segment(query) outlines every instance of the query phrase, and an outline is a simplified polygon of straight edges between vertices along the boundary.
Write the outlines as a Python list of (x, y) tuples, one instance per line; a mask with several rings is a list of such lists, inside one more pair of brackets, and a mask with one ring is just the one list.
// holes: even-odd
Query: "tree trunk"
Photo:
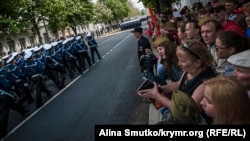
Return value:
[(41, 35), (40, 30), (38, 26), (34, 20), (33, 23), (35, 33), (38, 35), (39, 42), (41, 46), (43, 44), (43, 40)]
[(38, 35), (38, 37), (40, 45), (44, 44), (43, 43), (42, 37), (40, 31), (38, 24), (38, 22), (36, 22), (36, 18), (33, 13), (32, 13), (30, 9), (27, 11), (29, 11), (31, 19), (33, 26), (33, 31), (36, 32), (34, 33)]
[(77, 33), (76, 26), (71, 26), (71, 27), (74, 32), (74, 33), (76, 37)]

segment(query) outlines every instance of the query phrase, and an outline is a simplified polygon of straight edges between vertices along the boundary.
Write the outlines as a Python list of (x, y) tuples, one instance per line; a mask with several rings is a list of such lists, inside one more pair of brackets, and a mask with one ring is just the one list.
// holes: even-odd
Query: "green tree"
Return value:
[(57, 33), (57, 31), (65, 29), (66, 25), (67, 27), (66, 16), (67, 12), (66, 9), (66, 5), (64, 1), (58, 0), (46, 0), (45, 2), (44, 0), (44, 5), (46, 5), (46, 6), (43, 10), (42, 9), (45, 20), (48, 25), (48, 27), (53, 34)]
[(138, 2), (142, 2), (145, 7), (149, 8), (149, 7), (162, 12), (167, 12), (167, 13), (171, 11), (172, 3), (176, 3), (180, 1), (181, 0), (138, 0)]
[(90, 2), (90, 0), (66, 0), (66, 12), (67, 10), (66, 17), (66, 24), (67, 22), (69, 27), (70, 26), (73, 30), (76, 36), (77, 34), (76, 26), (77, 27), (79, 25), (85, 24), (85, 25), (89, 23), (92, 19), (94, 14), (93, 13), (93, 3)]
[(103, 2), (106, 6), (107, 5), (108, 8), (112, 10), (112, 14), (114, 15), (113, 21), (116, 21), (118, 24), (118, 21), (122, 21), (125, 17), (127, 17), (130, 11), (130, 10), (127, 4), (127, 1), (123, 0), (106, 0)]
[(95, 2), (94, 9), (94, 15), (93, 19), (94, 23), (97, 23), (101, 21), (107, 23), (109, 23), (114, 17), (111, 9), (110, 9), (105, 5), (99, 2), (97, 2), (96, 4)]
[(23, 7), (23, 0), (17, 0), (19, 1), (13, 0), (1, 0), (0, 3), (0, 31), (4, 33), (15, 33), (17, 34), (21, 32), (21, 30), (22, 30), (28, 27), (27, 22), (24, 22), (22, 14), (25, 10)]
[(32, 32), (30, 33), (38, 35), (39, 40), (40, 44), (43, 44), (42, 36), (41, 35), (39, 25), (42, 21), (42, 16), (41, 11), (44, 7), (42, 0), (22, 0), (22, 4), (20, 8), (20, 13), (21, 22), (28, 27), (27, 28)]
[(77, 35), (76, 26), (89, 23), (93, 16), (93, 4), (88, 0), (63, 0), (65, 1), (59, 0), (17, 0), (19, 1), (13, 0), (1, 0), (0, 5), (0, 31), (8, 33), (19, 33), (23, 30), (28, 30), (32, 33), (38, 35), (39, 40), (40, 44), (44, 44), (43, 43), (42, 37), (40, 33), (40, 27), (43, 22), (45, 22), (53, 33), (55, 33), (60, 30), (64, 29), (69, 25)]

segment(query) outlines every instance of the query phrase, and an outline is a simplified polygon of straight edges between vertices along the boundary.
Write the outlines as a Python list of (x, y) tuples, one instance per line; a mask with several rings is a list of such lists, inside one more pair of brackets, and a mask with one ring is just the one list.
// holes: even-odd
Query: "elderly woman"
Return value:
[(213, 124), (250, 124), (250, 99), (249, 99), (247, 94), (247, 90), (241, 82), (236, 79), (232, 77), (221, 76), (219, 77), (213, 78), (204, 82), (205, 87), (204, 90), (204, 97), (201, 103), (206, 114), (211, 117), (213, 118)]
[[(215, 73), (212, 69), (213, 58), (212, 58), (211, 54), (204, 45), (200, 41), (196, 40), (189, 40), (191, 41), (186, 41), (186, 43), (182, 45), (177, 47), (176, 54), (178, 58), (179, 63), (178, 64), (182, 70), (183, 72), (181, 79), (178, 82), (168, 83), (168, 85), (162, 86), (159, 87), (163, 90), (163, 94), (159, 93), (156, 83), (154, 88), (152, 89), (142, 90), (138, 92), (138, 96), (145, 97), (154, 99), (162, 104), (167, 107), (171, 109), (171, 98), (164, 96), (164, 94), (168, 94), (172, 92), (177, 89), (182, 91), (191, 96), (199, 109), (202, 112), (202, 108), (200, 104), (200, 103), (203, 98), (203, 90), (204, 88), (203, 81), (210, 78), (215, 77)], [(207, 123), (210, 123), (209, 119), (210, 118), (206, 119)], [(205, 118), (206, 115), (202, 113)]]

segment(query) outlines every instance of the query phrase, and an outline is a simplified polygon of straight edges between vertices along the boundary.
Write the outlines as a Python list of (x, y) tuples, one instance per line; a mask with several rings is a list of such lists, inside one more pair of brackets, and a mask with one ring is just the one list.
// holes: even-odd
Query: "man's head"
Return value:
[(138, 28), (133, 28), (135, 29), (131, 32), (135, 34), (133, 35), (137, 38), (140, 38), (142, 35), (143, 29), (140, 27), (136, 27)]
[(218, 5), (216, 6), (211, 8), (210, 11), (211, 17), (212, 17), (217, 21), (223, 24), (225, 23), (226, 19), (227, 12), (224, 6), (222, 5)]
[(210, 0), (211, 6), (213, 7), (219, 5), (220, 5), (220, 4), (219, 0)]
[(238, 5), (238, 1), (236, 0), (226, 0), (225, 7), (228, 13), (232, 13), (237, 9)]
[(216, 34), (221, 30), (221, 27), (220, 22), (219, 24), (216, 20), (212, 19), (210, 19), (208, 20), (203, 23), (202, 22), (201, 29), (201, 34), (202, 38), (207, 45), (211, 45), (215, 43), (216, 38)]
[(233, 76), (240, 81), (241, 81), (242, 84), (246, 86), (245, 87), (249, 90), (250, 90), (250, 57), (249, 59), (250, 54), (250, 50), (246, 50), (246, 51), (241, 52), (233, 55), (228, 58), (227, 61), (232, 64), (234, 65), (234, 71)]
[(28, 61), (33, 59), (33, 58), (32, 54), (33, 55), (32, 51), (27, 51), (26, 53), (25, 51), (24, 60), (28, 60)]

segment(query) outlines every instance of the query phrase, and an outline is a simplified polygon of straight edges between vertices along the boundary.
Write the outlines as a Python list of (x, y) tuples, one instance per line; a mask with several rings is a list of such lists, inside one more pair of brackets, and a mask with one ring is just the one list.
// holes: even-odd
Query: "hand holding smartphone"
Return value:
[[(152, 89), (154, 87), (154, 83), (153, 82), (149, 80), (145, 80), (138, 88), (137, 91), (145, 90), (148, 89)], [(159, 94), (160, 93), (164, 92), (163, 91), (162, 89), (158, 87)]]

